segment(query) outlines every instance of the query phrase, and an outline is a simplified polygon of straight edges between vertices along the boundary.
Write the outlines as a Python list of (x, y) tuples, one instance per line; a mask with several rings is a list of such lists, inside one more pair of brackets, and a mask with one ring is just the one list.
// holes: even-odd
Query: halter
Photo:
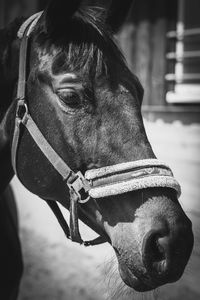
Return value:
[(164, 163), (156, 159), (147, 159), (128, 162), (86, 171), (85, 176), (80, 172), (74, 172), (56, 152), (45, 138), (32, 118), (30, 114), (26, 100), (26, 84), (27, 76), (26, 72), (27, 62), (27, 50), (29, 37), (43, 12), (39, 12), (25, 21), (18, 32), (18, 36), (21, 41), (20, 47), (19, 64), (19, 74), (16, 99), (17, 103), (15, 119), (15, 124), (12, 143), (12, 166), (17, 176), (17, 154), (21, 125), (25, 127), (39, 148), (58, 173), (60, 174), (63, 181), (66, 185), (69, 191), (70, 197), (70, 225), (69, 227), (63, 216), (58, 205), (55, 201), (45, 199), (48, 204), (54, 213), (66, 235), (70, 239), (86, 246), (99, 244), (107, 241), (106, 237), (100, 236), (93, 241), (83, 242), (79, 231), (78, 216), (78, 205), (83, 205), (91, 199), (103, 198), (132, 191), (153, 187), (167, 187), (176, 191), (178, 198), (181, 193), (180, 185), (173, 176), (171, 169)]

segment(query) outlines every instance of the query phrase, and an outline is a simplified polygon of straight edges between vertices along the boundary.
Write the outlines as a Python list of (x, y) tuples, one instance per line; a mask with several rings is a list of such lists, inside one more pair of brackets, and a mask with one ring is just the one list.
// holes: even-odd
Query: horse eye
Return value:
[(74, 108), (78, 106), (80, 106), (81, 102), (81, 98), (79, 94), (79, 93), (75, 92), (77, 91), (71, 90), (62, 90), (57, 92), (58, 96), (63, 103), (69, 106)]

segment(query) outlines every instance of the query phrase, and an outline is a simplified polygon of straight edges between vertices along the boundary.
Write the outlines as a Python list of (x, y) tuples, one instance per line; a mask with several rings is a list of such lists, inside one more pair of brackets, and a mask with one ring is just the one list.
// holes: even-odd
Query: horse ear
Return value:
[(45, 28), (47, 33), (58, 32), (58, 31), (63, 29), (63, 25), (64, 26), (69, 23), (70, 20), (76, 12), (80, 6), (82, 1), (80, 0), (52, 0), (50, 2), (45, 10), (44, 14), (45, 18)]
[(117, 33), (125, 21), (128, 14), (130, 10), (131, 6), (134, 1), (135, 0), (112, 0), (111, 4), (109, 8), (107, 17), (106, 22), (109, 26), (112, 29), (113, 33)]

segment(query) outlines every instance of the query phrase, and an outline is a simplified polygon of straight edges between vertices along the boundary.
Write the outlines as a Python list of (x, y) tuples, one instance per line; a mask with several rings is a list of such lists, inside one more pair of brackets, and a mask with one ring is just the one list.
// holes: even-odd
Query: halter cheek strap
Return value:
[[(17, 103), (15, 120), (15, 124), (12, 143), (12, 163), (15, 174), (17, 175), (17, 153), (20, 135), (20, 131), (21, 125), (25, 126), (31, 136), (39, 148), (60, 175), (69, 190), (70, 198), (70, 228), (67, 224), (57, 203), (49, 200), (45, 200), (52, 210), (65, 233), (67, 237), (74, 241), (87, 246), (101, 243), (106, 241), (105, 237), (99, 237), (93, 241), (83, 242), (79, 231), (78, 218), (78, 203), (86, 203), (90, 198), (88, 192), (90, 188), (89, 182), (84, 177), (81, 172), (74, 173), (51, 146), (41, 132), (29, 113), (27, 104), (25, 100), (26, 84), (26, 70), (27, 52), (29, 36), (37, 23), (43, 12), (39, 12), (25, 21), (18, 32), (18, 36), (21, 40), (20, 48), (19, 67), (19, 71), (17, 91)], [(83, 198), (82, 193), (87, 196)]]
[(12, 162), (14, 170), (17, 176), (17, 153), (21, 126), (25, 127), (41, 151), (55, 169), (60, 175), (64, 183), (68, 187), (70, 198), (70, 228), (63, 216), (57, 203), (45, 199), (48, 204), (54, 213), (67, 237), (74, 241), (87, 246), (102, 243), (108, 240), (102, 235), (95, 240), (87, 242), (83, 242), (79, 231), (78, 214), (78, 205), (85, 203), (91, 198), (102, 198), (142, 189), (157, 187), (171, 188), (177, 193), (178, 198), (181, 193), (180, 185), (173, 176), (171, 169), (164, 163), (156, 159), (147, 159), (122, 163), (93, 170), (87, 171), (84, 177), (81, 172), (74, 172), (56, 152), (44, 136), (30, 115), (25, 98), (27, 76), (26, 75), (26, 67), (28, 40), (30, 34), (40, 17), (42, 13), (40, 12), (29, 19), (24, 23), (20, 29), (18, 34), (21, 39), (19, 66), (19, 75), (17, 91), (17, 103), (15, 121), (15, 125), (12, 144)]

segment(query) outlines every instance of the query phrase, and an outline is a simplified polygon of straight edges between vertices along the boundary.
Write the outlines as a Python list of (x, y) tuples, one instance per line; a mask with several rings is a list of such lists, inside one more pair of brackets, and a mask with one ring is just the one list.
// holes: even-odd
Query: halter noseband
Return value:
[(97, 169), (89, 170), (83, 175), (80, 171), (76, 173), (72, 170), (69, 167), (50, 145), (37, 126), (29, 113), (28, 107), (25, 98), (27, 76), (26, 75), (26, 67), (28, 40), (31, 33), (42, 14), (41, 12), (34, 15), (24, 22), (19, 31), (18, 36), (21, 40), (20, 48), (19, 67), (19, 74), (17, 90), (17, 104), (15, 120), (15, 125), (12, 144), (12, 166), (17, 176), (17, 168), (16, 161), (18, 145), (20, 134), (20, 127), (23, 124), (39, 148), (60, 175), (67, 186), (69, 190), (70, 198), (70, 228), (65, 220), (56, 202), (45, 199), (53, 211), (66, 235), (71, 240), (83, 244), (87, 246), (94, 245), (105, 242), (106, 238), (101, 236), (94, 240), (87, 242), (83, 242), (79, 231), (78, 216), (78, 204), (86, 203), (91, 198), (101, 198), (120, 194), (131, 191), (143, 189), (151, 187), (167, 187), (175, 190), (179, 198), (181, 192), (180, 185), (173, 176), (171, 169), (166, 164), (155, 159), (147, 159), (122, 163)]

